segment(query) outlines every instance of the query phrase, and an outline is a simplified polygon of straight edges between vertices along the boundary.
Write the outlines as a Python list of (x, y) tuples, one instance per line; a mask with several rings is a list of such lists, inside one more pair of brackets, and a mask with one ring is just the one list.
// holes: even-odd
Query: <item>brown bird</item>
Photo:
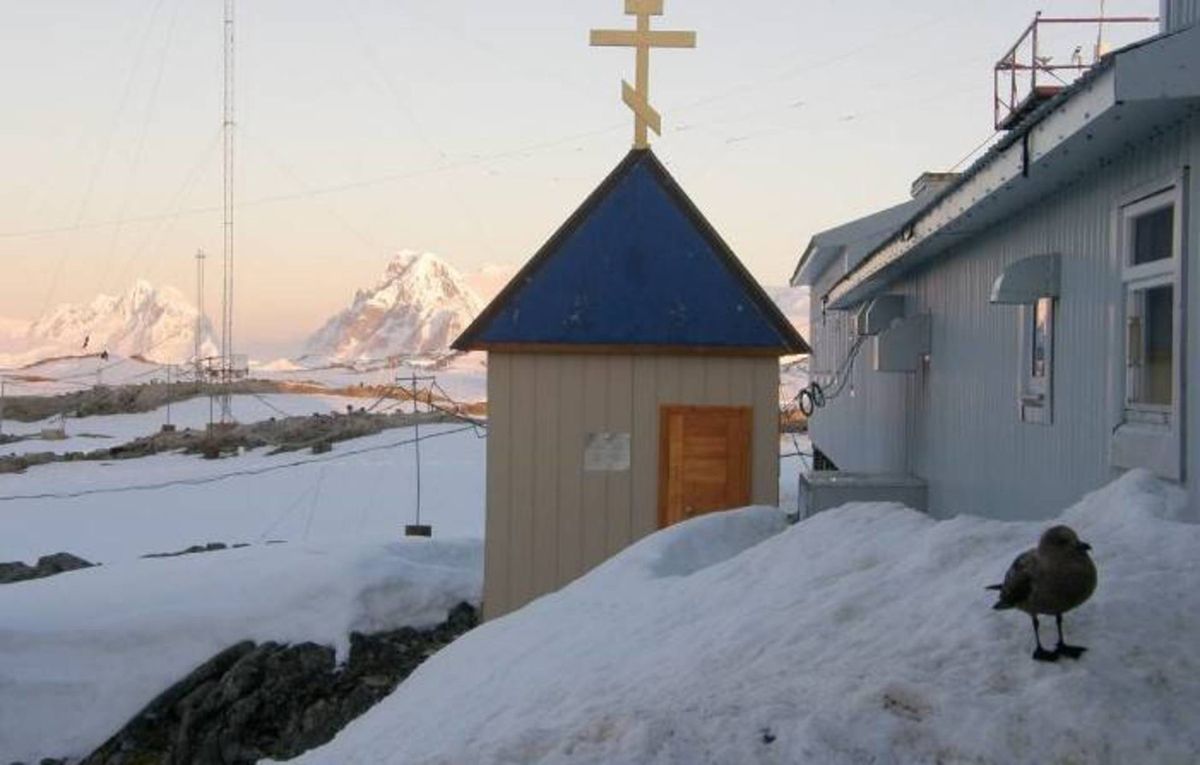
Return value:
[[(1067, 526), (1059, 525), (1044, 532), (1036, 548), (1025, 551), (1015, 559), (1006, 574), (1002, 584), (988, 586), (988, 590), (1000, 590), (999, 599), (993, 608), (999, 610), (1016, 608), (1031, 614), (1037, 647), (1032, 658), (1041, 661), (1056, 661), (1061, 656), (1077, 658), (1087, 651), (1086, 647), (1067, 645), (1063, 639), (1062, 615), (1084, 603), (1094, 592), (1097, 581), (1096, 569), (1088, 553), (1090, 545), (1079, 540), (1075, 532)], [(1038, 614), (1054, 615), (1058, 632), (1058, 642), (1054, 651), (1045, 650), (1040, 641)]]

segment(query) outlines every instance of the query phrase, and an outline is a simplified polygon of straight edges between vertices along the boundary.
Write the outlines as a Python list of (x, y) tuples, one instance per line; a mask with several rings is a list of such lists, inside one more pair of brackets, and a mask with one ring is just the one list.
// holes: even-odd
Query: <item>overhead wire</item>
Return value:
[(251, 391), (250, 395), (276, 413), (283, 417), (288, 418), (295, 416), (285, 411), (268, 400), (265, 396)]
[[(477, 154), (454, 160), (448, 160), (445, 153), (433, 145), (398, 95), (395, 87), (373, 52), (364, 51), (363, 55), (381, 77), (400, 109), (410, 115), (418, 129), (418, 138), (426, 143), (440, 160), (431, 167), (342, 183), (319, 186), (307, 186), (300, 192), (269, 195), (240, 202), (239, 208), (277, 203), (332, 194), (465, 169), (506, 159), (525, 156), (627, 128), (626, 121), (615, 122), (600, 128), (490, 154)], [(75, 231), (175, 219), (186, 216), (219, 212), (220, 206), (206, 206), (166, 213), (131, 216), (87, 223), (78, 220), (72, 225), (0, 232), (0, 238), (15, 238), (50, 235)], [(793, 66), (774, 78), (765, 78), (766, 82), (783, 80), (833, 64), (894, 38), (894, 32), (845, 52)], [(676, 111), (685, 111), (745, 94), (747, 87), (740, 87), (672, 107)], [(779, 131), (779, 129), (732, 139), (735, 143), (740, 143)], [(361, 26), (343, 2), (343, 9), (361, 37)], [(928, 26), (928, 22), (921, 22), (897, 33), (903, 35)], [(764, 81), (760, 79), (746, 85), (760, 88)], [(706, 124), (693, 122), (681, 129), (690, 129)], [(794, 108), (794, 100), (789, 98), (788, 109)]]
[(205, 169), (209, 167), (212, 158), (222, 138), (222, 128), (217, 126), (207, 144), (203, 148), (166, 205), (163, 210), (164, 217), (153, 220), (126, 218), (124, 223), (115, 225), (128, 225), (135, 222), (158, 223), (143, 239), (141, 245), (131, 252), (118, 271), (117, 284), (125, 282), (134, 264), (142, 258), (146, 252), (159, 245), (175, 227), (183, 216), (181, 212), (185, 197), (192, 191)]
[[(181, 2), (175, 0), (161, 53), (158, 58), (145, 108), (143, 112), (128, 175), (127, 183), (119, 217), (127, 215), (136, 182), (140, 173), (145, 146), (148, 137), (150, 124), (155, 111), (168, 57), (171, 50), (178, 19)], [(111, 260), (115, 253), (120, 238), (122, 227), (118, 226), (113, 229), (105, 260)], [(111, 277), (116, 274), (116, 270), (110, 270), (110, 287), (112, 284)]]
[[(449, 156), (433, 141), (420, 118), (417, 111), (401, 94), (401, 90), (387, 68), (383, 66), (372, 44), (346, 0), (342, 0), (340, 6), (351, 28), (357, 37), (360, 44), (357, 48), (364, 59), (383, 84), (400, 114), (410, 125), (415, 136), (431, 155), (436, 164), (445, 164)], [(446, 189), (466, 219), (472, 223), (481, 239), (487, 239), (487, 234), (479, 217), (466, 201), (455, 184), (451, 183)], [(411, 89), (407, 89), (409, 100), (412, 96)]]
[[(64, 228), (73, 233), (80, 231), (83, 218), (90, 204), (101, 169), (107, 161), (119, 122), (124, 114), (133, 89), (133, 85), (152, 29), (165, 0), (155, 0), (151, 13), (139, 39), (118, 103), (102, 143), (102, 148), (93, 164), (72, 226)], [(45, 296), (40, 314), (44, 314), (49, 306), (57, 290), (63, 267), (71, 255), (73, 241), (65, 246), (57, 261), (52, 274), (50, 287)]]

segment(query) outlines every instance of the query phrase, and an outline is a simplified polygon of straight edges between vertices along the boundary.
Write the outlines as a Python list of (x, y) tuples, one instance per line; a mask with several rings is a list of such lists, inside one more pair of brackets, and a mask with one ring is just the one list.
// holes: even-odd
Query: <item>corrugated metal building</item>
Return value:
[(648, 149), (634, 149), (454, 344), (460, 350), (487, 350), (489, 419), (484, 617), (497, 617), (565, 584), (638, 539), (664, 526), (704, 512), (778, 501), (779, 356), (809, 351), (803, 340)]
[(1143, 467), (1189, 488), (1194, 513), (1200, 506), (1200, 384), (1200, 336), (1193, 306), (1200, 293), (1200, 196), (1195, 171), (1200, 158), (1200, 2), (1179, 0), (1164, 4), (1162, 34), (1108, 55), (1081, 79), (1015, 125), (1001, 141), (961, 176), (934, 178), (937, 186), (905, 205), (813, 237), (792, 281), (812, 288), (813, 377), (835, 388), (809, 422), (815, 445), (841, 470), (906, 476), (926, 482), (928, 509), (937, 516), (971, 512), (1000, 518), (1048, 518), (1128, 468)]

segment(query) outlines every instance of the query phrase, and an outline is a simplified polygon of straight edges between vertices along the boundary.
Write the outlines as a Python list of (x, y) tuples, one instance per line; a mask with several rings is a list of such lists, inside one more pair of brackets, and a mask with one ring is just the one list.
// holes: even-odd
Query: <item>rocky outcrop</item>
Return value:
[[(32, 452), (18, 455), (0, 456), (0, 474), (21, 473), (32, 467), (58, 462), (123, 460), (181, 451), (187, 454), (197, 454), (213, 459), (251, 449), (271, 448), (270, 455), (315, 448), (316, 453), (329, 452), (331, 444), (377, 434), (388, 430), (411, 426), (415, 423), (432, 424), (454, 421), (456, 415), (437, 412), (410, 413), (394, 412), (384, 414), (355, 411), (347, 414), (333, 413), (279, 418), (215, 429), (211, 432), (189, 429), (164, 431), (114, 446), (85, 452)], [(451, 405), (434, 400), (439, 407), (450, 411)]]
[(223, 543), (212, 542), (202, 545), (193, 545), (181, 550), (171, 552), (151, 553), (140, 556), (145, 559), (153, 559), (170, 558), (196, 554), (248, 547), (249, 543), (238, 543), (230, 546)]
[(64, 552), (60, 552), (52, 555), (42, 556), (33, 567), (19, 561), (0, 563), (0, 584), (7, 584), (47, 577), (62, 573), (91, 567), (96, 565), (77, 556)]
[(292, 645), (244, 642), (224, 650), (158, 697), (110, 740), (83, 761), (83, 765), (237, 765), (253, 763), (265, 758), (285, 760), (330, 741), (341, 728), (386, 696), (429, 656), (477, 624), (477, 612), (468, 604), (456, 606), (445, 622), (429, 630), (403, 629), (370, 635), (352, 634), (348, 662), (338, 667), (332, 648), (311, 643)]

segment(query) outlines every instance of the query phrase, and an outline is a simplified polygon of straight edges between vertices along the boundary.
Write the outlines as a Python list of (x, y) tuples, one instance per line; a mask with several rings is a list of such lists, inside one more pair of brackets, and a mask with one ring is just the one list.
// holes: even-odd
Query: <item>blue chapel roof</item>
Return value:
[(459, 350), (518, 348), (523, 350), (620, 349), (696, 349), (746, 351), (784, 355), (809, 352), (808, 345), (762, 289), (649, 149), (634, 149), (453, 344)]

